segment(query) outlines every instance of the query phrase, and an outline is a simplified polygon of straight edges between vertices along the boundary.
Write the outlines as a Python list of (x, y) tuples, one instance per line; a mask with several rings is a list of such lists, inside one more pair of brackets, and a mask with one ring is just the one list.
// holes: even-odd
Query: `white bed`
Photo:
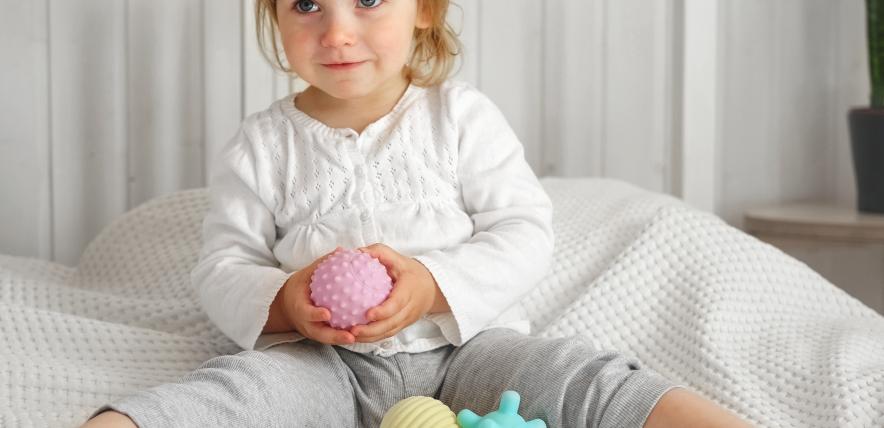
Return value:
[[(543, 179), (555, 205), (556, 258), (547, 278), (521, 302), (531, 313), (536, 334), (550, 336), (585, 334), (601, 347), (629, 352), (665, 375), (694, 388), (762, 426), (884, 426), (884, 318), (835, 287), (800, 262), (706, 214), (666, 196), (608, 179)], [(195, 189), (157, 198), (120, 217), (91, 242), (75, 269), (40, 260), (0, 256), (0, 427), (76, 426), (97, 406), (127, 392), (175, 379), (214, 355), (238, 350), (203, 315), (188, 284), (188, 272), (198, 256), (200, 223), (207, 205), (206, 189)]]

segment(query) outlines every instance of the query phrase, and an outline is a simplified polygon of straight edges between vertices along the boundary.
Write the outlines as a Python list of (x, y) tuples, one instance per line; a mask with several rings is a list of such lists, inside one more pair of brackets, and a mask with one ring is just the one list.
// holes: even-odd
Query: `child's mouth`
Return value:
[(364, 63), (364, 61), (359, 62), (344, 63), (330, 64), (324, 64), (322, 65), (332, 70), (346, 70), (355, 68)]

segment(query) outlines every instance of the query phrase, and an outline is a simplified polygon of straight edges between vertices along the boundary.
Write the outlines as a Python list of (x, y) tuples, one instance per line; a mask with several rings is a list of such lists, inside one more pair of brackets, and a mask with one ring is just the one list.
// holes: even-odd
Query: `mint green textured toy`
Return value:
[(457, 422), (463, 428), (546, 428), (545, 422), (539, 419), (535, 419), (527, 422), (518, 414), (518, 410), (520, 402), (520, 397), (518, 393), (514, 391), (508, 390), (502, 394), (498, 410), (490, 413), (482, 417), (467, 409), (461, 410), (457, 416)]

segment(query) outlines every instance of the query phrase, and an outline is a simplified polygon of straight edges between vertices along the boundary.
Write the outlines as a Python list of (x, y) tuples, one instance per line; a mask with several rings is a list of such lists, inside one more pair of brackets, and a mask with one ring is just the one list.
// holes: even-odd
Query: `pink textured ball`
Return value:
[(392, 288), (392, 281), (385, 268), (377, 259), (366, 253), (354, 250), (342, 249), (333, 253), (318, 265), (311, 278), (311, 298), (316, 306), (328, 308), (332, 315), (328, 323), (332, 328), (347, 329), (355, 325), (369, 323), (365, 316), (367, 310), (380, 304), (387, 298)]

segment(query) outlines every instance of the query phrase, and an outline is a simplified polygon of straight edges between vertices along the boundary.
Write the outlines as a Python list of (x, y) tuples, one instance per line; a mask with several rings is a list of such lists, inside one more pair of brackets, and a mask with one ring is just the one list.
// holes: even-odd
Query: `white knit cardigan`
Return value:
[(359, 133), (353, 130), (331, 128), (294, 107), (294, 93), (245, 119), (237, 135), (220, 151), (209, 182), (211, 205), (203, 224), (203, 241), (199, 261), (190, 275), (208, 317), (227, 335), (244, 349), (265, 349), (272, 345), (304, 339), (296, 333), (261, 334), (273, 299), (290, 274), (338, 246), (353, 248), (379, 242), (423, 263), (434, 276), (452, 312), (428, 315), (386, 340), (343, 346), (353, 351), (389, 355), (399, 352), (421, 352), (448, 344), (460, 345), (481, 331), (497, 325), (528, 333), (527, 317), (514, 304), (537, 283), (550, 265), (553, 250), (552, 205), (524, 157), (523, 147), (497, 107), (489, 99), (467, 83), (452, 81), (428, 88), (410, 85), (392, 110)]

